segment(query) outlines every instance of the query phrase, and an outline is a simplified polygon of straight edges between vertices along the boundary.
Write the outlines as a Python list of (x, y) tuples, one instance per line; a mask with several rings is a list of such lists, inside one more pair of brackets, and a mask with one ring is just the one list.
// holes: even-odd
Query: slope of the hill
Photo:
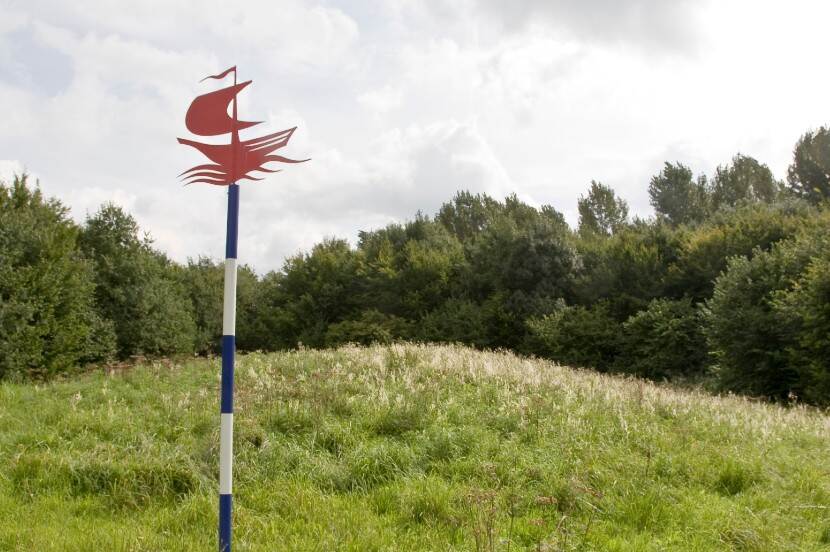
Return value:
[[(237, 369), (234, 551), (312, 550), (548, 550), (827, 550), (830, 538), (830, 418), (809, 409), (780, 407), (679, 391), (498, 353), (483, 353), (460, 347), (399, 345), (241, 356)], [(195, 360), (181, 365), (156, 363), (115, 374), (88, 374), (74, 380), (43, 385), (5, 383), (0, 390), (0, 550), (213, 550), (216, 545), (216, 464), (218, 441), (218, 360)]]

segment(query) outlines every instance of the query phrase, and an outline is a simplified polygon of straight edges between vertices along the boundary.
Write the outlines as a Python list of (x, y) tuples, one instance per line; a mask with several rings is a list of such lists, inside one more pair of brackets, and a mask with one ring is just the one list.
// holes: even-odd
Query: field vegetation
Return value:
[[(549, 361), (455, 346), (398, 345), (243, 354), (237, 368), (234, 550), (473, 551), (680, 550), (714, 551), (828, 550), (830, 542), (830, 417), (806, 406), (782, 406), (654, 384), (642, 380), (562, 367)], [(43, 383), (0, 383), (0, 550), (74, 551), (211, 550), (216, 542), (219, 360), (155, 361), (132, 367), (100, 369)]]

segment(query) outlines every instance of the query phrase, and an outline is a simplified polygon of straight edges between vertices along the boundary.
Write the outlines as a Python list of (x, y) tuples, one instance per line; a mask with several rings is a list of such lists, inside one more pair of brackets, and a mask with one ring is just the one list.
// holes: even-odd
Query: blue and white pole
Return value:
[(220, 444), (219, 477), (219, 552), (231, 552), (232, 484), (233, 434), (233, 403), (234, 381), (235, 338), (236, 283), (237, 279), (237, 253), (239, 206), (239, 185), (230, 184), (228, 194), (228, 202), (224, 288), (222, 352)]
[[(192, 101), (184, 120), (189, 131), (200, 136), (216, 136), (231, 133), (230, 145), (210, 144), (179, 138), (179, 143), (193, 147), (212, 160), (211, 164), (198, 165), (180, 174), (188, 184), (198, 182), (225, 186), (229, 182), (224, 285), (220, 424), (219, 493), (219, 552), (230, 552), (232, 545), (232, 472), (233, 448), (233, 411), (235, 345), (235, 321), (239, 208), (239, 192), (238, 179), (260, 180), (248, 175), (251, 171), (276, 172), (263, 166), (272, 162), (298, 163), (310, 160), (293, 160), (272, 153), (287, 144), (296, 127), (250, 140), (240, 142), (239, 131), (259, 123), (239, 120), (237, 114), (237, 94), (252, 82), (237, 83), (237, 67), (233, 66), (222, 73), (205, 78), (222, 80), (232, 72), (234, 85), (198, 96)], [(227, 114), (227, 101), (232, 101), (232, 119)]]

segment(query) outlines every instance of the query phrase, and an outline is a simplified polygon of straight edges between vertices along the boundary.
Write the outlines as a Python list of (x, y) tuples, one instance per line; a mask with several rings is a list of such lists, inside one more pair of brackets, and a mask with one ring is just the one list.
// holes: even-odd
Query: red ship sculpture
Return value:
[[(254, 172), (274, 173), (280, 170), (265, 168), (268, 162), (301, 163), (310, 159), (295, 160), (273, 153), (287, 144), (297, 127), (292, 128), (257, 138), (241, 141), (239, 137), (239, 131), (261, 123), (238, 120), (236, 95), (250, 84), (251, 80), (236, 84), (236, 65), (223, 72), (203, 79), (223, 79), (232, 71), (234, 75), (234, 85), (198, 96), (191, 104), (186, 114), (185, 123), (188, 130), (197, 136), (210, 136), (231, 135), (231, 144), (208, 144), (178, 137), (178, 143), (196, 148), (213, 163), (198, 165), (180, 174), (186, 184), (199, 183), (226, 186), (241, 180), (263, 180), (250, 174)], [(231, 103), (233, 103), (231, 116), (227, 113)]]

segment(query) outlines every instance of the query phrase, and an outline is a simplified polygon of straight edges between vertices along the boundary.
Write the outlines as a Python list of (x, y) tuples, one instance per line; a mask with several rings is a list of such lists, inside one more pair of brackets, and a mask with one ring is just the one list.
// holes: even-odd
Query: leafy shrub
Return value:
[(481, 347), (485, 347), (491, 344), (488, 338), (488, 332), (491, 326), (491, 319), (492, 309), (488, 309), (468, 300), (450, 299), (439, 308), (426, 314), (418, 326), (418, 337), (427, 341), (451, 343), (458, 342), (465, 343)]
[(717, 361), (716, 378), (722, 388), (745, 393), (779, 399), (801, 398), (815, 404), (830, 404), (830, 347), (827, 340), (830, 328), (830, 215), (821, 212), (796, 238), (778, 243), (769, 252), (758, 252), (751, 260), (741, 256), (730, 261), (728, 270), (717, 279), (713, 297), (707, 304), (707, 338)]
[(718, 384), (723, 389), (773, 398), (785, 398), (797, 383), (797, 374), (788, 364), (785, 351), (786, 339), (781, 317), (772, 306), (773, 292), (786, 288), (790, 275), (780, 254), (759, 252), (752, 259), (737, 257), (730, 261), (727, 271), (717, 278), (713, 297), (707, 302), (707, 338), (717, 363), (715, 372)]
[(11, 186), (0, 185), (0, 378), (11, 376), (47, 376), (66, 371), (81, 362), (105, 358), (113, 352), (113, 329), (97, 315), (94, 306), (94, 284), (92, 267), (76, 250), (78, 229), (68, 216), (68, 209), (55, 199), (44, 199), (39, 189), (28, 186), (26, 174), (15, 178)]
[[(721, 388), (770, 398), (785, 399), (792, 395), (804, 396), (805, 384), (791, 352), (800, 340), (797, 328), (804, 320), (810, 319), (822, 303), (815, 303), (810, 292), (796, 291), (803, 289), (797, 283), (810, 264), (811, 259), (827, 248), (825, 235), (829, 228), (819, 227), (802, 234), (799, 238), (778, 243), (768, 252), (758, 251), (752, 258), (736, 257), (729, 262), (727, 271), (717, 278), (713, 296), (707, 303), (707, 339), (717, 362), (716, 377)], [(816, 290), (820, 294), (820, 284)]]
[[(195, 325), (195, 352), (201, 354), (212, 352), (217, 354), (220, 350), (220, 345), (223, 329), (224, 264), (216, 262), (206, 257), (199, 257), (196, 261), (190, 260), (182, 272), (182, 284), (188, 295), (192, 306), (192, 313)], [(257, 276), (249, 266), (243, 265), (237, 268), (237, 301), (236, 342), (237, 349), (254, 350), (258, 348), (254, 338), (254, 319), (257, 307), (256, 298), (258, 283)]]
[(348, 320), (329, 325), (325, 335), (325, 344), (331, 347), (346, 343), (355, 343), (366, 345), (377, 343), (387, 344), (408, 335), (409, 331), (407, 321), (393, 315), (386, 315), (375, 310), (367, 310), (362, 313), (358, 319)]
[(296, 346), (299, 342), (307, 346), (318, 347), (326, 345), (326, 332), (329, 324), (349, 319), (359, 311), (361, 282), (358, 274), (360, 259), (345, 240), (327, 240), (315, 246), (310, 253), (297, 255), (286, 260), (282, 273), (271, 273), (264, 278), (262, 291), (265, 301), (273, 311), (264, 321), (264, 327), (258, 331), (268, 348), (277, 348), (273, 345)]
[(777, 295), (773, 303), (776, 310), (784, 321), (788, 339), (787, 351), (789, 364), (797, 371), (798, 377), (797, 389), (803, 399), (811, 403), (825, 405), (830, 404), (830, 248), (826, 247), (820, 256), (812, 258), (807, 268), (795, 283), (792, 288)]
[(635, 313), (645, 308), (650, 300), (666, 295), (667, 279), (679, 253), (679, 232), (666, 224), (638, 221), (619, 231), (609, 238), (600, 240), (584, 239), (579, 243), (582, 267), (578, 272), (576, 298), (580, 304), (587, 306), (602, 301), (607, 303), (609, 311), (619, 323)]
[(726, 269), (728, 260), (735, 256), (751, 257), (755, 251), (767, 251), (777, 242), (795, 237), (799, 232), (813, 224), (817, 212), (801, 200), (788, 200), (771, 205), (763, 203), (747, 204), (734, 209), (721, 210), (700, 225), (692, 229), (684, 229), (678, 232), (679, 249), (677, 259), (671, 266), (667, 275), (666, 295), (674, 297), (690, 297), (697, 301), (704, 301), (711, 296), (715, 279)]
[(143, 354), (155, 355), (194, 351), (195, 325), (191, 314), (192, 306), (181, 281), (180, 268), (151, 248), (149, 238), (139, 238), (139, 230), (134, 218), (115, 205), (109, 204), (104, 206), (94, 215), (88, 218), (80, 236), (80, 248), (94, 262), (96, 283), (95, 294), (102, 315), (112, 323), (115, 329), (118, 354), (123, 358)]
[(610, 314), (606, 303), (599, 303), (589, 308), (578, 306), (562, 306), (553, 313), (538, 319), (532, 319), (527, 323), (532, 336), (532, 347), (536, 352), (562, 363), (574, 366), (591, 367), (605, 371), (612, 369), (621, 346), (620, 339), (621, 327)]
[(623, 353), (618, 364), (618, 370), (651, 379), (699, 377), (704, 373), (707, 361), (707, 353), (705, 337), (703, 333), (703, 317), (701, 311), (688, 299), (676, 300), (656, 299), (649, 304), (648, 308), (629, 318), (623, 325)]

